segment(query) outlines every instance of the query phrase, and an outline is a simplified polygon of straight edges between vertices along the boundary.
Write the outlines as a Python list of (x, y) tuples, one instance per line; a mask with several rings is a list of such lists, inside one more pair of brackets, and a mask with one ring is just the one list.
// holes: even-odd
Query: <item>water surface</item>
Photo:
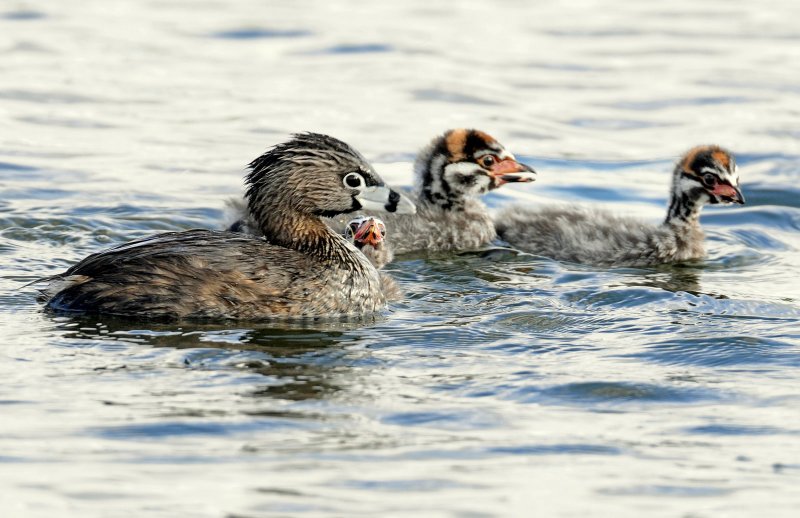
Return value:
[[(789, 0), (765, 6), (727, 2), (557, 2), (538, 6), (514, 1), (441, 5), (418, 1), (377, 6), (354, 2), (294, 2), (271, 7), (259, 2), (91, 2), (31, 2), (0, 5), (0, 223), (2, 351), (0, 355), (0, 508), (5, 516), (460, 516), (794, 516), (800, 503), (800, 304), (800, 173), (798, 4)], [(593, 203), (655, 221), (664, 215), (671, 163), (693, 144), (716, 142), (736, 152), (748, 205), (705, 210), (709, 258), (696, 264), (646, 269), (598, 269), (500, 250), (406, 258), (388, 267), (408, 295), (374, 322), (308, 328), (247, 324), (165, 325), (95, 317), (67, 318), (43, 313), (26, 281), (58, 272), (91, 252), (156, 232), (225, 224), (224, 199), (240, 195), (244, 164), (295, 130), (328, 132), (357, 146), (393, 184), (408, 186), (414, 153), (439, 131), (463, 125), (492, 133), (541, 174), (536, 184), (505, 187), (485, 199), (493, 210), (510, 203)]]

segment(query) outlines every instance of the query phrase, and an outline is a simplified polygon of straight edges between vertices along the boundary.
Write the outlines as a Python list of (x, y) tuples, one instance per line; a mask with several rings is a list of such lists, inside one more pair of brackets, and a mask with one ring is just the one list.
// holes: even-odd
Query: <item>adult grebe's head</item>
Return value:
[(506, 183), (535, 181), (535, 171), (530, 167), (521, 163), (495, 139), (484, 132), (472, 129), (452, 129), (437, 137), (418, 155), (415, 167), (418, 182), (423, 198), (444, 208), (452, 208), (460, 206), (466, 198), (479, 196)]
[(362, 155), (346, 143), (326, 135), (314, 133), (299, 133), (287, 142), (277, 145), (250, 163), (251, 170), (246, 179), (248, 186), (246, 194), (250, 211), (261, 221), (276, 211), (283, 210), (319, 216), (330, 216), (364, 209), (403, 213), (413, 213), (415, 209), (413, 204), (397, 192), (389, 188)]

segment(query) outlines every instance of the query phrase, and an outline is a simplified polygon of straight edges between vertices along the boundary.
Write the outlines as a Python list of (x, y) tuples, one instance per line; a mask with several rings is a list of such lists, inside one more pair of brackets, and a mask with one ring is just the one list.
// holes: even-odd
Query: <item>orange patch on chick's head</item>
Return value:
[(693, 169), (693, 166), (698, 154), (704, 150), (707, 146), (698, 146), (689, 150), (685, 155), (681, 162), (681, 169), (686, 173), (692, 175), (696, 175), (696, 173)]
[(730, 170), (730, 158), (728, 154), (724, 151), (720, 149), (717, 149), (712, 152), (712, 158), (718, 163), (723, 166), (726, 170)]
[(466, 158), (465, 149), (466, 141), (468, 130), (464, 129), (455, 129), (449, 132), (448, 132), (445, 138), (445, 142), (448, 152), (449, 158), (451, 163), (460, 161)]
[(459, 128), (451, 130), (445, 134), (445, 144), (447, 148), (449, 162), (452, 163), (463, 161), (472, 157), (468, 156), (476, 151), (472, 148), (477, 146), (477, 150), (484, 149), (492, 149), (498, 147), (497, 141), (490, 135), (480, 130)]

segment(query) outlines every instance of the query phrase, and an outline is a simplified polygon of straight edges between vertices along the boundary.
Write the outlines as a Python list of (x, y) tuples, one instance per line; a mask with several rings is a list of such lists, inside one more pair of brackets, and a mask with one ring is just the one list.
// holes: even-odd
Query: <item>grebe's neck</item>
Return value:
[(708, 196), (703, 187), (688, 179), (683, 177), (682, 171), (676, 170), (673, 177), (672, 194), (666, 217), (664, 223), (669, 225), (678, 226), (699, 226), (699, 219), (703, 206), (709, 202)]
[(317, 216), (285, 209), (280, 211), (263, 211), (254, 215), (265, 238), (270, 243), (295, 250), (325, 263), (333, 263), (356, 270), (363, 270), (363, 265), (360, 259), (361, 254), (357, 254), (354, 246), (350, 245), (347, 241), (328, 226)]

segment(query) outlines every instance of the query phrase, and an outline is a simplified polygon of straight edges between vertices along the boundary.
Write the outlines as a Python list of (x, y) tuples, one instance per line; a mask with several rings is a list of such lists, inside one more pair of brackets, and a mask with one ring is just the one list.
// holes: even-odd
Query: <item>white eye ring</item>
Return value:
[(366, 184), (365, 180), (361, 174), (352, 172), (343, 177), (343, 183), (345, 187), (353, 189), (358, 189), (365, 188)]

